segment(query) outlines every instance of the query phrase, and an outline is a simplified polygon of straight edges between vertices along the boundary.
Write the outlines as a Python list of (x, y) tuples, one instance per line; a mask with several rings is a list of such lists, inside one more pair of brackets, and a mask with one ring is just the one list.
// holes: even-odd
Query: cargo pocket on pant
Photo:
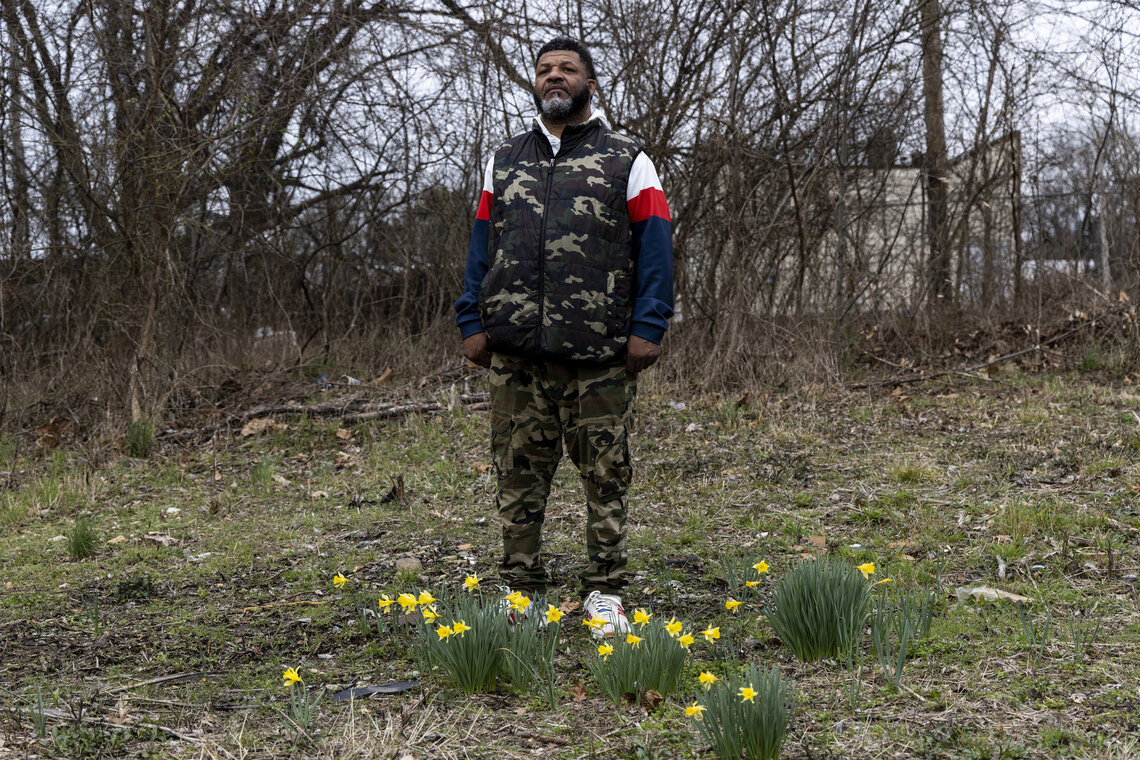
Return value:
[(511, 459), (511, 441), (514, 431), (514, 420), (509, 414), (493, 411), (491, 422), (491, 452), (496, 476), (501, 478), (503, 474), (510, 471)]
[(588, 478), (596, 490), (597, 498), (601, 501), (607, 501), (624, 496), (628, 489), (632, 475), (632, 469), (629, 456), (627, 434), (624, 426), (620, 426), (595, 429), (589, 430), (588, 439), (590, 461)]

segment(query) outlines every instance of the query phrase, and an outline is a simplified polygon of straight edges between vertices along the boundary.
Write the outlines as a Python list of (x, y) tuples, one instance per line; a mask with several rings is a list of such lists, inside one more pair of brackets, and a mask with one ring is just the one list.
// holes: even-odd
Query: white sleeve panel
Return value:
[(493, 194), (493, 178), (494, 156), (493, 153), (486, 165), (484, 173), (482, 191)]
[(632, 165), (627, 190), (627, 202), (632, 200), (647, 188), (663, 189), (654, 165), (645, 152), (640, 152)]

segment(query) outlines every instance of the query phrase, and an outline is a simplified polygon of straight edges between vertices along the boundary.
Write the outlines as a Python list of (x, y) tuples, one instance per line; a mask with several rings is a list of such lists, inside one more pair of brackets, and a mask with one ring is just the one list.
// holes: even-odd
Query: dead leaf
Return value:
[(652, 712), (660, 705), (664, 698), (658, 691), (652, 689), (645, 692), (642, 698), (643, 703), (647, 710), (647, 711)]
[(468, 543), (458, 545), (457, 550), (463, 552), (470, 551), (474, 548), (472, 544)]
[(579, 703), (585, 701), (587, 697), (586, 692), (586, 688), (582, 682), (578, 679), (573, 679), (570, 691), (573, 702)]
[(105, 543), (112, 545), (126, 543), (128, 539), (123, 535), (121, 534), (109, 540)]
[(312, 491), (310, 495), (312, 499), (325, 499), (329, 497), (329, 492), (322, 490)]
[(60, 445), (64, 436), (72, 429), (72, 419), (64, 417), (52, 417), (48, 422), (35, 429), (37, 437), (36, 444), (39, 449), (53, 449)]
[(822, 548), (826, 547), (826, 538), (821, 535), (812, 535), (814, 536), (809, 536), (807, 540), (810, 545), (815, 547)]
[(277, 422), (271, 417), (264, 417), (250, 420), (243, 426), (240, 433), (242, 437), (246, 437), (279, 430), (283, 431), (290, 429), (287, 424)]
[(484, 474), (491, 469), (491, 465), (487, 463), (483, 462), (476, 462), (473, 466), (476, 471), (480, 474)]
[(560, 606), (560, 610), (564, 615), (573, 612), (581, 607), (581, 601), (563, 597), (561, 601)]
[(1028, 597), (983, 586), (976, 587), (958, 587), (955, 592), (957, 597), (964, 601), (970, 599), (980, 602), (988, 601), (993, 602), (1002, 600), (1020, 603), (1027, 603), (1033, 601)]
[(143, 541), (166, 547), (174, 546), (180, 544), (179, 540), (167, 534), (159, 533), (154, 531), (150, 531), (143, 535)]
[(391, 368), (386, 368), (381, 374), (381, 375), (372, 380), (370, 384), (381, 384), (386, 382), (392, 378), (393, 372)]
[(336, 432), (336, 437), (341, 440), (345, 440), (346, 441), (351, 439), (353, 435), (351, 431), (345, 428), (338, 428)]

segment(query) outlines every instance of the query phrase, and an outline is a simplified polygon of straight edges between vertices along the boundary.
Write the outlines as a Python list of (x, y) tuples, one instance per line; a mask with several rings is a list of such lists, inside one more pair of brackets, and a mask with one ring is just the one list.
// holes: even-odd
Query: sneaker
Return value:
[(619, 596), (611, 594), (604, 594), (596, 589), (588, 595), (584, 603), (585, 611), (585, 618), (593, 636), (597, 638), (602, 638), (630, 632), (632, 629), (627, 619)]

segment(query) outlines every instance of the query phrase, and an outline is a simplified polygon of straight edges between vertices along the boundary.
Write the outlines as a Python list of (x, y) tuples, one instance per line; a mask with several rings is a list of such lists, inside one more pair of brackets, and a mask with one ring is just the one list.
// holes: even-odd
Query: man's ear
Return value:
[(593, 97), (596, 93), (597, 85), (597, 81), (593, 79), (588, 79), (587, 84), (589, 88), (591, 97)]

